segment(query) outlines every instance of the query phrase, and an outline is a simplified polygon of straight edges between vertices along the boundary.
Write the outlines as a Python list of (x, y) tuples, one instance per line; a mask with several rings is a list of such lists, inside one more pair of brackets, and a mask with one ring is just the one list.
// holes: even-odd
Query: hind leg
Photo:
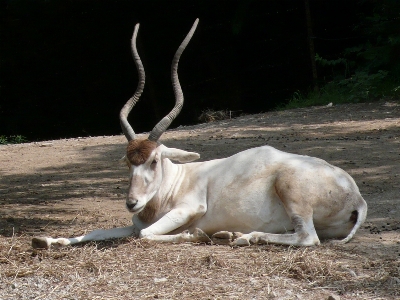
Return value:
[(294, 233), (280, 234), (276, 234), (261, 232), (251, 232), (240, 237), (233, 242), (234, 245), (249, 245), (250, 243), (255, 244), (278, 244), (300, 246), (308, 246), (319, 245), (320, 241), (316, 232), (313, 221), (313, 209), (305, 197), (300, 193), (296, 193), (292, 187), (287, 182), (277, 181), (275, 188), (277, 194), (285, 207), (286, 212), (292, 223), (294, 229)]
[(251, 244), (276, 244), (300, 246), (308, 246), (319, 245), (320, 241), (313, 224), (312, 215), (312, 209), (309, 213), (305, 214), (303, 209), (302, 215), (296, 214), (291, 214), (291, 220), (294, 229), (294, 233), (276, 234), (255, 231), (247, 234), (243, 234), (238, 232), (230, 233), (232, 232), (223, 231), (215, 233), (212, 237), (213, 244), (227, 244), (235, 246), (247, 246)]
[(304, 216), (295, 215), (291, 217), (294, 228), (295, 233), (281, 234), (274, 234), (262, 232), (252, 232), (248, 234), (244, 234), (240, 237), (233, 241), (232, 245), (242, 246), (246, 246), (252, 244), (277, 244), (299, 246), (310, 246), (319, 245), (320, 242), (315, 230), (314, 225), (312, 221), (312, 217), (305, 218)]

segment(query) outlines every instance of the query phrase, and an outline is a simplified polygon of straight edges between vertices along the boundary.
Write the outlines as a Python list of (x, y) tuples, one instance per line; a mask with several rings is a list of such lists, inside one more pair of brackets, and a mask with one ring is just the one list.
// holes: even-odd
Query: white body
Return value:
[[(354, 181), (345, 171), (317, 158), (286, 153), (268, 146), (250, 149), (227, 158), (203, 162), (180, 164), (173, 164), (169, 158), (183, 162), (199, 158), (198, 154), (158, 145), (151, 153), (145, 163), (138, 166), (130, 165), (131, 182), (127, 202), (135, 200), (136, 204), (131, 210), (134, 214), (132, 227), (95, 231), (86, 236), (69, 239), (36, 238), (35, 242), (36, 246), (49, 246), (53, 243), (62, 245), (91, 240), (100, 240), (131, 235), (163, 242), (207, 241), (205, 234), (213, 236), (213, 241), (237, 245), (247, 245), (251, 243), (274, 243), (306, 246), (320, 244), (319, 238), (346, 238), (341, 242), (347, 242), (366, 218), (367, 206)], [(239, 232), (243, 234), (232, 235), (231, 232)]]

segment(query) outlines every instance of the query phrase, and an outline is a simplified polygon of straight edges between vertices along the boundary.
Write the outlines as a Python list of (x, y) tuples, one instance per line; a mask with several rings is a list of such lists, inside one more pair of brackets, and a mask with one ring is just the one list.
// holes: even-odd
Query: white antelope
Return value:
[[(260, 147), (247, 150), (227, 158), (195, 163), (188, 163), (200, 158), (199, 154), (167, 147), (158, 142), (160, 137), (179, 113), (183, 104), (183, 95), (180, 85), (177, 72), (179, 58), (190, 40), (198, 24), (198, 18), (175, 54), (172, 64), (172, 80), (176, 101), (174, 109), (156, 125), (147, 139), (137, 139), (133, 130), (127, 120), (127, 116), (139, 98), (143, 90), (145, 78), (144, 69), (136, 48), (136, 40), (139, 24), (135, 26), (132, 42), (132, 49), (139, 76), (139, 84), (134, 95), (121, 110), (120, 117), (122, 129), (128, 140), (126, 158), (130, 174), (130, 184), (125, 206), (133, 215), (133, 225), (128, 227), (94, 231), (84, 236), (69, 238), (57, 238), (43, 237), (33, 238), (32, 245), (38, 248), (49, 247), (53, 244), (63, 246), (88, 241), (95, 241), (132, 236), (160, 242), (210, 242), (210, 235), (212, 242), (234, 245), (246, 245), (262, 243), (308, 246), (320, 244), (320, 239), (342, 238), (338, 243), (345, 243), (349, 241), (366, 218), (367, 206), (351, 176), (340, 168), (331, 165), (321, 159), (282, 152), (269, 146)], [(172, 161), (182, 163), (176, 165)]]

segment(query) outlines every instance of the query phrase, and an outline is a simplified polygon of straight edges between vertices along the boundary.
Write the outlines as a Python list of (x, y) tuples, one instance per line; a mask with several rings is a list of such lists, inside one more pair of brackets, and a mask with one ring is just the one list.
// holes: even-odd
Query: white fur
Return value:
[[(236, 245), (248, 245), (252, 243), (271, 243), (306, 246), (320, 244), (319, 238), (346, 238), (340, 242), (348, 242), (366, 218), (367, 206), (354, 181), (346, 172), (320, 159), (286, 153), (268, 146), (250, 149), (227, 158), (195, 163), (175, 164), (170, 161), (187, 162), (199, 158), (199, 154), (159, 145), (152, 153), (147, 161), (139, 166), (130, 166), (130, 186), (127, 199), (127, 204), (137, 200), (137, 204), (131, 209), (133, 226), (106, 230), (98, 230), (81, 237), (67, 239), (33, 238), (33, 247), (49, 247), (53, 244), (66, 245), (92, 240), (96, 241), (133, 235), (142, 238), (163, 242), (208, 241), (207, 235), (213, 235), (213, 241)], [(154, 207), (154, 213), (150, 219), (144, 220), (142, 215), (148, 207)], [(350, 222), (352, 211), (358, 211), (357, 223)], [(230, 232), (240, 232), (233, 236)]]

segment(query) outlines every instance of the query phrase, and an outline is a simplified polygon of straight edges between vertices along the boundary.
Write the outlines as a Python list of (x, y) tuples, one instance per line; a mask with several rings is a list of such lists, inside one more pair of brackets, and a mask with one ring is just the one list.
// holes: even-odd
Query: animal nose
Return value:
[(138, 201), (137, 199), (128, 199), (126, 203), (127, 208), (130, 210), (132, 210), (136, 205)]

